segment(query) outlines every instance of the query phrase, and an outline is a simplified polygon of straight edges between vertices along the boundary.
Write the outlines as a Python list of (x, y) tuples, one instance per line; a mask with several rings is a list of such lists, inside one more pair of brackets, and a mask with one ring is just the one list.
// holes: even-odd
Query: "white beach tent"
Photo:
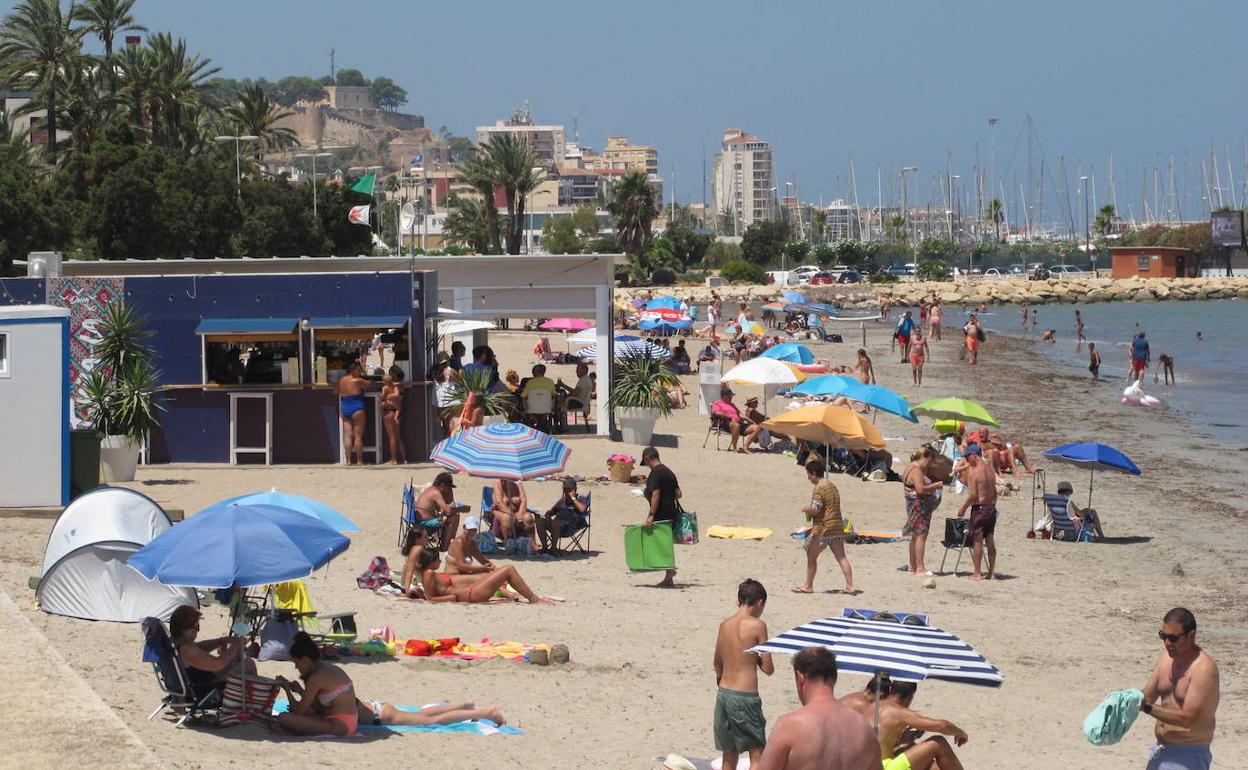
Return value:
[(166, 586), (146, 579), (126, 563), (129, 557), (171, 526), (172, 522), (158, 504), (139, 492), (119, 487), (99, 487), (77, 498), (61, 514), (52, 528), (36, 593), (41, 609), (50, 613), (85, 619), (135, 623), (149, 616), (167, 620), (174, 609), (181, 604), (199, 605), (193, 589)]

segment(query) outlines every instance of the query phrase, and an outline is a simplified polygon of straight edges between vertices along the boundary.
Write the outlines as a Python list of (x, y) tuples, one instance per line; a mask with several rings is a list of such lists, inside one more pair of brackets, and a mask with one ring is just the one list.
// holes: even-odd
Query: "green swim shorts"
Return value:
[(745, 753), (751, 749), (758, 749), (765, 746), (766, 724), (761, 705), (761, 699), (757, 693), (718, 688), (713, 720), (715, 746), (717, 750), (740, 754)]

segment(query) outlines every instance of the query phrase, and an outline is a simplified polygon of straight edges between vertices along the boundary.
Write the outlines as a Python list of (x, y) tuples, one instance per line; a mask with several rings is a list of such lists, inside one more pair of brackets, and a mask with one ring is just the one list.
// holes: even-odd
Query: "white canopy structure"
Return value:
[(182, 604), (197, 605), (197, 598), (193, 589), (171, 587), (149, 581), (126, 564), (129, 557), (173, 524), (159, 505), (141, 493), (121, 487), (100, 487), (77, 498), (60, 514), (50, 534), (36, 596), (42, 610), (50, 613), (92, 620), (135, 622), (150, 616), (166, 620), (175, 608)]

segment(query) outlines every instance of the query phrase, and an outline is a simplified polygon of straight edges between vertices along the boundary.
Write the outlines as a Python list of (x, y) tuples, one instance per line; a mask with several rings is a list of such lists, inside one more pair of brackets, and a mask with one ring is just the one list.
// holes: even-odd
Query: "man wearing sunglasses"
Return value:
[(1147, 766), (1148, 770), (1208, 770), (1213, 762), (1210, 747), (1215, 727), (1215, 714), (1219, 699), (1219, 675), (1215, 662), (1196, 643), (1196, 621), (1192, 613), (1185, 608), (1177, 607), (1166, 613), (1159, 635), (1165, 648), (1165, 653), (1159, 656), (1152, 676), (1144, 689), (1144, 700), (1140, 711), (1156, 719), (1154, 743)]

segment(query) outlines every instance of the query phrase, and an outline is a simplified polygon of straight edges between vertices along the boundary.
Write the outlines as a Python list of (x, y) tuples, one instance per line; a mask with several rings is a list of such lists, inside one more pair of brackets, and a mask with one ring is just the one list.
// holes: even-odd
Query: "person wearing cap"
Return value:
[[(719, 430), (729, 431), (731, 438), (729, 451), (744, 453), (748, 450), (749, 445), (754, 441), (760, 428), (742, 415), (739, 409), (732, 401), (734, 393), (731, 388), (725, 385), (721, 390), (720, 399), (713, 403), (711, 407), (711, 419)], [(738, 448), (738, 441), (744, 431), (746, 439), (744, 448)]]
[[(964, 458), (968, 465), (966, 482), (968, 489), (967, 499), (958, 511), (957, 518), (963, 518), (969, 508), (971, 513), (968, 531), (973, 539), (972, 555), (973, 567), (972, 580), (996, 579), (996, 551), (994, 534), (997, 515), (996, 503), (997, 493), (994, 469), (983, 458), (979, 443), (969, 443), (965, 450)], [(981, 574), (981, 564), (985, 548), (987, 549), (987, 575)]]
[(468, 506), (456, 505), (454, 501), (454, 484), (452, 475), (447, 472), (441, 472), (435, 477), (434, 482), (420, 492), (415, 502), (415, 508), (420, 520), (420, 525), (429, 533), (440, 532), (440, 549), (445, 552), (458, 529), (460, 512), (469, 510)]
[[(675, 474), (666, 466), (660, 462), (659, 454), (656, 448), (648, 445), (641, 454), (641, 463), (650, 471), (643, 494), (648, 506), (648, 515), (643, 526), (648, 532), (658, 522), (668, 522), (674, 532), (679, 522), (681, 508), (679, 502), (683, 495)], [(674, 578), (676, 574), (676, 568), (666, 570), (664, 579), (655, 587), (670, 588), (675, 587)]]
[(578, 530), (587, 524), (585, 516), (590, 506), (577, 495), (577, 483), (575, 479), (565, 478), (562, 483), (562, 493), (560, 497), (543, 516), (534, 517), (538, 536), (541, 542), (541, 552), (549, 554), (557, 550), (559, 540), (565, 532), (572, 532)]
[(490, 572), (495, 569), (495, 565), (483, 555), (478, 546), (477, 539), (480, 527), (478, 517), (468, 515), (463, 522), (462, 530), (453, 538), (448, 548), (444, 568), (447, 573), (464, 575)]
[[(1073, 485), (1066, 480), (1058, 483), (1057, 493), (1066, 498), (1067, 504), (1066, 512), (1068, 516), (1077, 528), (1082, 524), (1086, 527), (1091, 526), (1097, 538), (1101, 539), (1105, 538), (1098, 513), (1093, 509), (1080, 509), (1073, 500)], [(1051, 529), (1051, 516), (1049, 520)], [(1046, 510), (1046, 518), (1049, 516)]]
[(758, 442), (760, 449), (766, 450), (770, 446), (771, 436), (768, 430), (762, 427), (762, 423), (769, 418), (758, 410), (759, 398), (751, 396), (746, 402), (745, 418), (749, 424), (747, 428), (746, 437), (743, 445), (745, 450), (750, 451), (752, 443)]

